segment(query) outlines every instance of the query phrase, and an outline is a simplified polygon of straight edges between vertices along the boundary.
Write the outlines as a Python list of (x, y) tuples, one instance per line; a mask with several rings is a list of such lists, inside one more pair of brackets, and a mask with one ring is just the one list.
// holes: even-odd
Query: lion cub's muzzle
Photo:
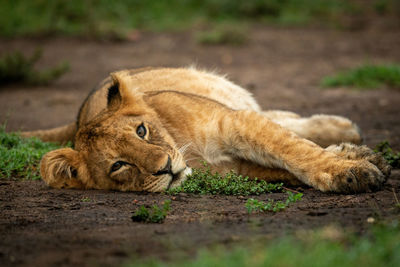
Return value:
[(182, 182), (186, 180), (187, 175), (191, 173), (191, 169), (187, 167), (185, 162), (182, 156), (178, 153), (171, 155), (173, 156), (169, 155), (164, 166), (160, 168), (157, 172), (153, 173), (151, 175), (159, 181), (156, 184), (149, 182), (150, 187), (145, 186), (143, 189), (144, 191), (155, 192), (159, 192), (180, 186)]
[(168, 159), (166, 165), (161, 169), (157, 172), (152, 175), (157, 176), (166, 174), (170, 174), (173, 175), (172, 170), (172, 162), (170, 156), (168, 156)]
[(172, 161), (169, 155), (168, 158), (166, 165), (161, 169), (157, 172), (153, 174), (154, 176), (169, 175), (173, 178), (169, 184), (169, 185), (179, 178), (181, 173), (182, 172), (187, 168), (182, 166), (180, 167), (182, 168), (175, 172), (173, 172), (172, 167)]

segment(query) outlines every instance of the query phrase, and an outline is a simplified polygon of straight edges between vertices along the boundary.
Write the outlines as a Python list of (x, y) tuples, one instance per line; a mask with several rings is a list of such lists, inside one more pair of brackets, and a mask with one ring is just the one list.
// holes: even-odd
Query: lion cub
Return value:
[(214, 170), (222, 173), (232, 170), (243, 175), (273, 182), (282, 181), (290, 185), (305, 184), (323, 191), (353, 193), (379, 189), (390, 174), (390, 167), (380, 155), (375, 154), (365, 146), (356, 146), (362, 141), (357, 126), (347, 119), (339, 116), (317, 115), (305, 119), (292, 112), (280, 111), (262, 111), (250, 93), (220, 76), (194, 69), (145, 68), (115, 72), (97, 86), (84, 102), (74, 123), (54, 129), (24, 133), (25, 136), (37, 136), (45, 141), (74, 142), (74, 148), (63, 148), (46, 153), (41, 162), (41, 176), (50, 186), (58, 188), (103, 189), (158, 192), (179, 186), (191, 172), (191, 167), (198, 167), (201, 160), (207, 161)]

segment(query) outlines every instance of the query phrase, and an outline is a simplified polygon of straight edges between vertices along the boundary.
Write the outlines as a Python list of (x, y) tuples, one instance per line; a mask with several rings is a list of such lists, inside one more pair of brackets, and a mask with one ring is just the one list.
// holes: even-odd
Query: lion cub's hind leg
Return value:
[(74, 122), (67, 125), (45, 130), (39, 130), (33, 131), (21, 132), (21, 136), (25, 138), (36, 137), (45, 142), (58, 142), (62, 144), (73, 141), (77, 129), (76, 128), (76, 123)]
[(326, 147), (332, 144), (339, 144), (343, 142), (348, 142), (358, 144), (362, 142), (361, 134), (358, 126), (346, 118), (340, 116), (326, 115), (314, 115), (307, 118), (301, 117), (297, 114), (291, 112), (281, 111), (267, 111), (262, 113), (263, 115), (275, 122), (299, 135), (301, 137), (309, 140), (323, 147)]

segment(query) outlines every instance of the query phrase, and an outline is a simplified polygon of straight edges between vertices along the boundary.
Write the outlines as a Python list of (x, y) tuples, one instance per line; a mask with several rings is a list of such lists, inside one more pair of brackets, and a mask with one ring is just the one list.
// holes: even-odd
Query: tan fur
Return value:
[[(294, 113), (283, 111), (262, 111), (249, 92), (218, 75), (194, 69), (162, 69), (145, 68), (137, 70), (126, 70), (112, 73), (82, 105), (76, 126), (66, 126), (65, 131), (50, 130), (36, 134), (48, 140), (68, 141), (74, 135), (74, 149), (66, 148), (50, 152), (44, 156), (41, 165), (42, 178), (50, 185), (59, 188), (89, 188), (157, 192), (180, 185), (190, 171), (190, 167), (198, 167), (201, 160), (206, 160), (215, 171), (224, 172), (233, 170), (241, 174), (271, 181), (283, 181), (288, 184), (297, 185), (303, 183), (321, 190), (347, 193), (367, 191), (379, 188), (390, 174), (390, 169), (381, 156), (373, 153), (370, 149), (348, 144), (322, 149), (327, 146), (344, 142), (360, 143), (361, 139), (357, 126), (347, 119), (339, 116), (317, 115), (305, 119)], [(146, 136), (139, 136), (139, 130), (145, 127)]]

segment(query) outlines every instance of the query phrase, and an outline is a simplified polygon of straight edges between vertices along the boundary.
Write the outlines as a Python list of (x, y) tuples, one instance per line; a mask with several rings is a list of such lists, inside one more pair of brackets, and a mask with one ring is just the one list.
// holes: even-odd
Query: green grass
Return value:
[(232, 171), (223, 176), (218, 173), (212, 173), (209, 167), (206, 166), (205, 169), (193, 169), (192, 173), (182, 185), (173, 189), (167, 190), (167, 194), (190, 193), (194, 194), (233, 195), (261, 195), (259, 194), (282, 191), (282, 183), (276, 184), (272, 184), (262, 180), (252, 179), (233, 173)]
[(161, 266), (165, 267), (170, 266), (200, 267), (207, 266), (219, 267), (220, 266), (241, 267), (246, 266), (253, 267), (272, 266), (299, 267), (330, 266), (335, 267), (339, 266), (343, 267), (364, 266), (378, 267), (385, 266), (391, 267), (399, 266), (400, 258), (400, 228), (398, 223), (394, 223), (386, 226), (378, 226), (374, 227), (369, 235), (358, 237), (344, 232), (339, 229), (332, 229), (326, 228), (319, 231), (307, 231), (302, 234), (294, 235), (271, 240), (261, 240), (249, 242), (235, 246), (230, 249), (222, 247), (215, 247), (212, 249), (200, 250), (195, 258), (174, 259), (169, 262), (163, 262), (159, 260), (138, 261), (124, 266), (133, 266), (142, 267), (149, 266), (154, 267)]
[(40, 179), (39, 163), (42, 156), (49, 151), (59, 148), (59, 146), (55, 144), (42, 142), (36, 138), (30, 138), (26, 139), (22, 138), (16, 133), (5, 133), (5, 126), (0, 127), (0, 179), (11, 178)]
[(91, 199), (88, 197), (83, 197), (81, 200), (81, 202), (91, 202)]
[(360, 88), (365, 88), (369, 89), (374, 88), (378, 88), (384, 86), (400, 89), (400, 65), (396, 64), (380, 65), (375, 65), (367, 64), (338, 74), (333, 76), (326, 77), (321, 81), (322, 86), (327, 87), (335, 87), (346, 86)]
[(2, 86), (14, 83), (30, 85), (46, 85), (57, 79), (67, 72), (70, 66), (66, 63), (62, 63), (55, 67), (46, 70), (38, 71), (34, 69), (35, 65), (42, 56), (41, 50), (36, 50), (32, 56), (28, 57), (24, 56), (21, 52), (17, 51), (4, 54), (0, 58), (0, 86)]
[(400, 152), (395, 152), (391, 147), (388, 141), (384, 141), (379, 144), (378, 144), (374, 150), (376, 152), (380, 152), (390, 165), (394, 168), (400, 168)]
[(165, 200), (161, 207), (157, 206), (159, 205), (154, 205), (150, 208), (146, 208), (145, 206), (141, 206), (135, 211), (131, 217), (132, 221), (136, 222), (153, 223), (162, 223), (165, 219), (170, 209), (171, 200)]
[(105, 36), (123, 38), (133, 29), (156, 30), (186, 29), (196, 24), (215, 23), (230, 21), (242, 22), (246, 21), (255, 22), (253, 21), (291, 25), (302, 25), (316, 22), (326, 24), (337, 24), (344, 16), (374, 12), (378, 14), (387, 14), (390, 10), (394, 10), (395, 0), (380, 0), (373, 6), (363, 3), (351, 2), (344, 0), (251, 0), (180, 0), (158, 1), (122, 0), (118, 1), (94, 0), (81, 1), (77, 0), (34, 0), (30, 1), (22, 0), (1, 0), (0, 19), (0, 35), (11, 37), (25, 35), (46, 35), (51, 34), (74, 35), (103, 38)]
[(285, 202), (279, 201), (275, 201), (271, 199), (266, 202), (260, 201), (252, 198), (248, 199), (245, 205), (246, 208), (249, 214), (253, 213), (254, 212), (264, 212), (268, 211), (275, 212), (283, 211), (285, 209), (292, 203), (294, 203), (302, 199), (303, 194), (301, 193), (294, 194), (291, 192), (287, 192), (288, 196), (288, 197)]

